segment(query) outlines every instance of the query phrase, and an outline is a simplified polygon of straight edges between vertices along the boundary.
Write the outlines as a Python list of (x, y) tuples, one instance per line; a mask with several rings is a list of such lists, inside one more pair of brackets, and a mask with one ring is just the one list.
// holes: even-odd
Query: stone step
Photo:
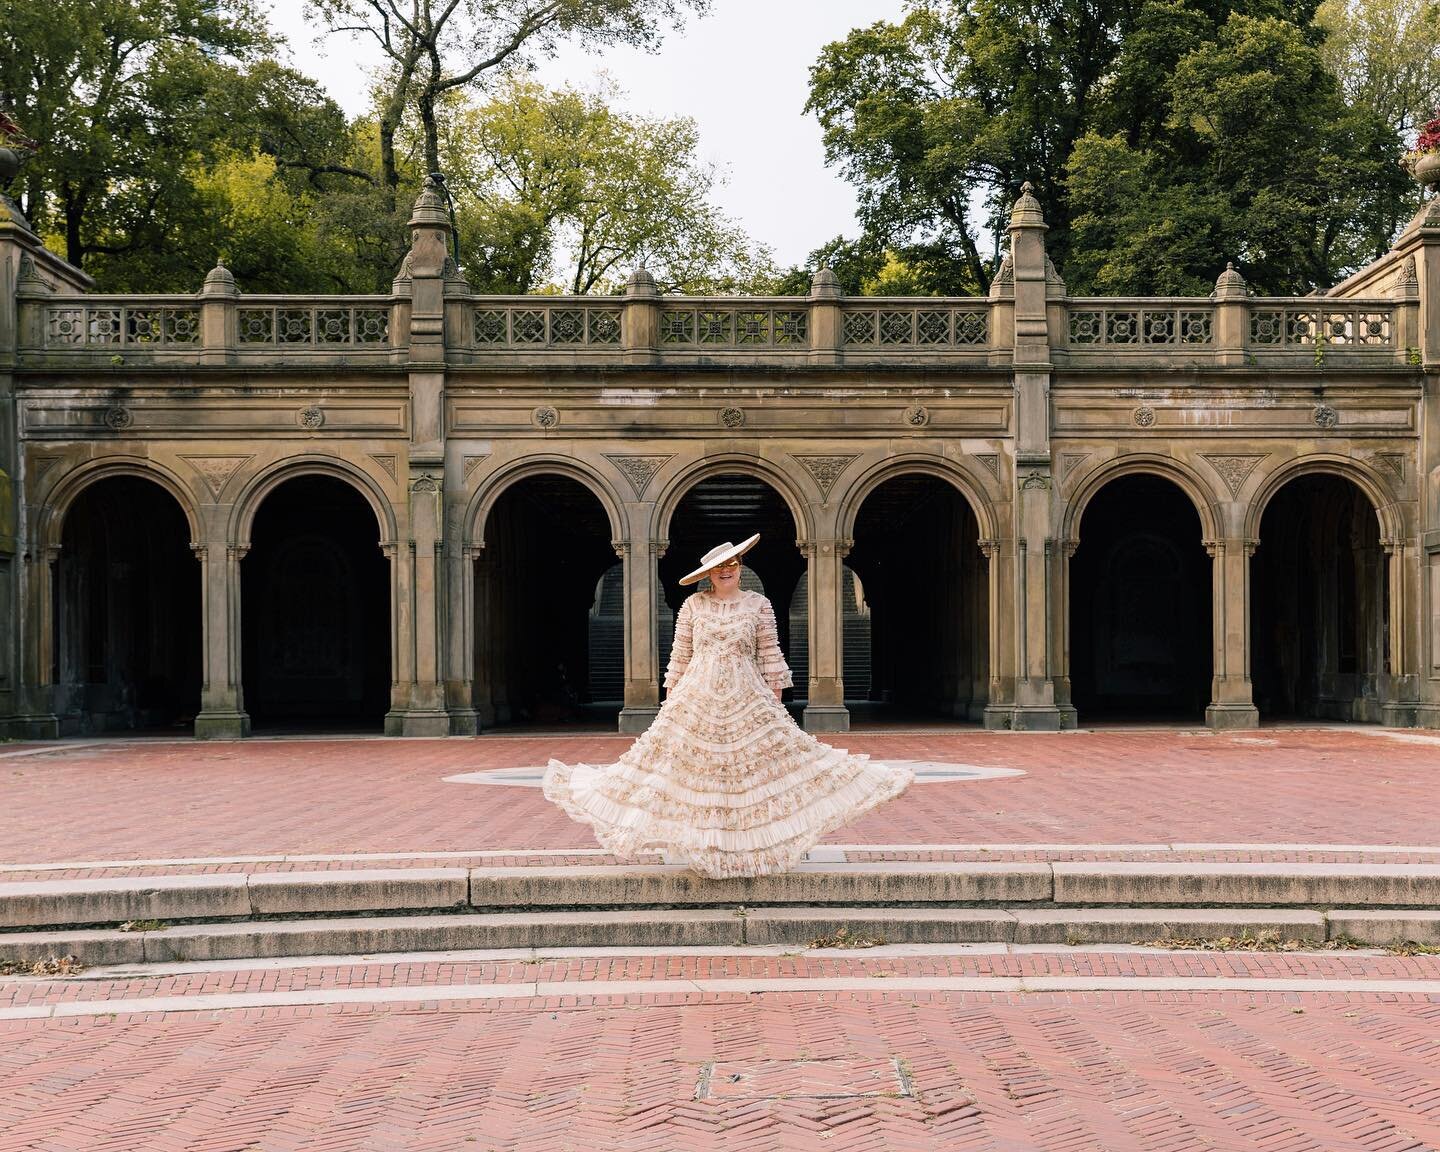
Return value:
[(90, 966), (116, 964), (493, 949), (779, 945), (801, 948), (845, 930), (851, 941), (901, 943), (1127, 944), (1168, 939), (1213, 939), (1272, 933), (1280, 939), (1314, 943), (1335, 939), (1380, 946), (1403, 940), (1440, 944), (1440, 912), (1368, 909), (1316, 910), (1199, 907), (1109, 908), (1039, 908), (1024, 905), (1008, 908), (765, 907), (742, 910), (708, 909), (420, 914), (172, 925), (151, 931), (67, 930), (0, 933), (0, 962), (27, 963), (69, 955)]
[(459, 910), (680, 907), (734, 908), (796, 905), (997, 907), (1028, 904), (1064, 907), (1218, 906), (1296, 908), (1440, 908), (1440, 864), (1054, 863), (909, 862), (807, 863), (784, 875), (711, 881), (680, 865), (372, 869), (189, 875), (0, 883), (0, 931), (63, 926), (110, 926), (132, 921), (208, 920)]

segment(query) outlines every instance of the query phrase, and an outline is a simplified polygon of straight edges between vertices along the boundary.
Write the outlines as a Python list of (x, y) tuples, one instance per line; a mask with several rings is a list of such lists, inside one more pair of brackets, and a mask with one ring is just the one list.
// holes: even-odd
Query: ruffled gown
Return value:
[(903, 792), (914, 779), (911, 771), (828, 746), (798, 728), (772, 690), (793, 682), (779, 648), (774, 609), (763, 595), (746, 591), (728, 602), (705, 592), (688, 597), (677, 616), (670, 664), (665, 679), (667, 698), (650, 727), (616, 763), (598, 766), (550, 761), (543, 779), (543, 793), (577, 821), (591, 825), (601, 846), (620, 856), (662, 850), (686, 857), (699, 872), (714, 878), (761, 875), (789, 870), (825, 835)]

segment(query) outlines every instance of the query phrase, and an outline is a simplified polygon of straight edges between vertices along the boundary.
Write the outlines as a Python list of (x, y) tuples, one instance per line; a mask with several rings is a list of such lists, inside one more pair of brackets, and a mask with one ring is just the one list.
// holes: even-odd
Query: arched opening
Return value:
[(1381, 718), (1382, 678), (1389, 674), (1388, 593), (1387, 567), (1374, 508), (1357, 485), (1337, 475), (1303, 475), (1284, 484), (1266, 506), (1260, 525), (1259, 544), (1251, 560), (1251, 671), (1255, 702), (1262, 719), (1311, 718), (1378, 722)]
[(268, 494), (254, 515), (250, 550), (242, 564), (243, 695), (255, 728), (381, 730), (389, 702), (391, 679), (390, 565), (380, 548), (380, 531), (373, 508), (351, 484), (331, 476), (305, 475), (284, 481)]
[(497, 498), (484, 526), (485, 548), (476, 570), (476, 704), (482, 725), (602, 725), (613, 729), (624, 699), (624, 593), (621, 564), (613, 547), (610, 522), (598, 498), (579, 481), (561, 475), (534, 475), (513, 483)]
[[(679, 503), (670, 521), (668, 550), (658, 565), (662, 592), (659, 637), (661, 670), (667, 666), (673, 632), (673, 614), (697, 586), (680, 586), (679, 579), (695, 568), (704, 552), (725, 541), (738, 542), (759, 531), (760, 541), (745, 557), (742, 587), (767, 595), (774, 607), (781, 648), (793, 669), (799, 654), (807, 650), (808, 624), (806, 619), (797, 620), (791, 610), (794, 594), (806, 570), (805, 559), (797, 548), (798, 528), (786, 502), (770, 484), (749, 474), (729, 473), (706, 477), (689, 489)], [(786, 691), (785, 700), (804, 699), (806, 686), (801, 676), (794, 675), (795, 689)]]
[[(871, 682), (871, 612), (861, 580), (851, 568), (845, 567), (842, 573), (843, 653), (843, 680), (847, 698), (861, 702), (869, 701)], [(792, 636), (808, 638), (809, 591), (807, 578), (803, 573), (798, 580), (791, 599), (789, 628)], [(797, 699), (808, 698), (809, 653), (803, 645), (795, 650), (791, 661)]]
[[(844, 681), (853, 721), (900, 721), (928, 717), (978, 721), (988, 698), (988, 586), (977, 518), (968, 501), (952, 484), (929, 474), (903, 474), (884, 481), (866, 496), (855, 517), (853, 546), (846, 564), (860, 579), (846, 596)], [(861, 646), (860, 629), (852, 627), (852, 611), (857, 624), (868, 614), (868, 653)]]
[(1151, 474), (1123, 476), (1105, 485), (1086, 506), (1079, 528), (1079, 545), (1070, 563), (1070, 672), (1073, 696), (1082, 724), (1098, 719), (1192, 722), (1201, 721), (1210, 698), (1212, 670), (1212, 633), (1211, 560), (1203, 546), (1201, 519), (1188, 495), (1172, 481)]
[(189, 727), (199, 709), (202, 675), (201, 576), (185, 514), (173, 495), (156, 482), (134, 476), (115, 476), (96, 480), (77, 496), (65, 514), (55, 575), (54, 656), (55, 707), (63, 734), (130, 729), (170, 730)]

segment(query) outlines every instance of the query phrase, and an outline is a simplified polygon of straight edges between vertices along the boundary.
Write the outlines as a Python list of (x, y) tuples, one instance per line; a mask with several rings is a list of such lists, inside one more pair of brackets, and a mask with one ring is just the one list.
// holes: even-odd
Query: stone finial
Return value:
[(1020, 197), (1016, 201), (1012, 209), (1010, 221), (1010, 228), (1025, 227), (1047, 228), (1040, 203), (1033, 194), (1033, 185), (1027, 181), (1022, 184)]
[(1048, 299), (1062, 297), (1066, 294), (1066, 285), (1047, 251), (1044, 262), (1046, 283)]
[(1227, 267), (1216, 280), (1213, 296), (1216, 300), (1235, 299), (1244, 299), (1247, 294), (1247, 288), (1245, 280), (1235, 268), (1233, 262), (1227, 262)]
[(1012, 298), (1014, 294), (1014, 272), (1011, 254), (1007, 251), (1002, 258), (1001, 262), (991, 282), (989, 296), (990, 300)]
[(625, 293), (626, 297), (646, 297), (658, 295), (658, 289), (654, 277), (642, 263), (632, 271), (626, 282)]
[(810, 286), (810, 297), (824, 299), (838, 299), (842, 294), (838, 278), (832, 270), (826, 267), (821, 267), (813, 275)]
[(414, 203), (411, 216), (408, 223), (409, 228), (425, 227), (442, 229), (448, 233), (452, 227), (444, 199), (434, 178), (427, 175), (422, 188)]
[(221, 260), (217, 260), (216, 264), (205, 277), (201, 294), (207, 296), (232, 296), (240, 294), (234, 276)]

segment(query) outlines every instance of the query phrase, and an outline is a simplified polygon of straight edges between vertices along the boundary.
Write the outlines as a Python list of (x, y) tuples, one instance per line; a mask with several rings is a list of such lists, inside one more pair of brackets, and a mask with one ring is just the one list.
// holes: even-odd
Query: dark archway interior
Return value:
[(255, 514), (250, 550), (241, 565), (244, 700), (255, 727), (381, 729), (388, 706), (391, 677), (390, 565), (379, 546), (380, 534), (375, 513), (364, 497), (345, 481), (328, 476), (303, 476), (283, 482), (267, 496)]
[(482, 725), (601, 723), (613, 725), (620, 709), (624, 674), (623, 591), (609, 520), (597, 497), (579, 482), (564, 476), (546, 475), (526, 478), (509, 487), (496, 502), (484, 527), (484, 549), (476, 577), (477, 708)]
[[(855, 719), (894, 720), (928, 716), (955, 719), (980, 719), (988, 696), (988, 584), (976, 517), (963, 495), (940, 478), (924, 475), (903, 475), (883, 482), (866, 497), (856, 516), (853, 545), (847, 564), (860, 578), (863, 601), (857, 600), (856, 613), (868, 607), (870, 639), (868, 701), (851, 704)], [(844, 674), (847, 696), (855, 696), (862, 680), (852, 677), (852, 658), (847, 644)], [(850, 600), (847, 596), (846, 639), (850, 639)]]
[(1188, 496), (1172, 482), (1155, 476), (1131, 475), (1109, 482), (1087, 505), (1079, 528), (1079, 546), (1070, 562), (1070, 669), (1073, 698), (1082, 724), (1096, 718), (1194, 721), (1202, 719), (1210, 698), (1212, 670), (1212, 562), (1203, 545), (1200, 518)]
[(1266, 507), (1260, 526), (1260, 543), (1251, 560), (1251, 671), (1255, 702), (1263, 720), (1292, 717), (1377, 721), (1381, 720), (1381, 677), (1389, 673), (1388, 600), (1387, 568), (1374, 509), (1357, 485), (1337, 476), (1309, 475), (1285, 483)]
[[(790, 609), (795, 590), (806, 570), (806, 562), (796, 545), (798, 531), (788, 507), (777, 491), (759, 478), (743, 474), (720, 474), (701, 480), (684, 495), (671, 518), (668, 549), (658, 566), (664, 604), (672, 615), (698, 586), (680, 586), (679, 579), (697, 566), (701, 557), (714, 546), (727, 541), (737, 543), (758, 531), (762, 538), (743, 560), (760, 587), (746, 577), (742, 586), (764, 592), (775, 610), (781, 647), (792, 667), (796, 661), (792, 654), (806, 649), (808, 637), (804, 624), (796, 632)], [(660, 665), (662, 672), (668, 662), (674, 623), (666, 624), (663, 608), (660, 638)], [(805, 690), (796, 676), (802, 698)]]
[(98, 480), (78, 496), (64, 518), (61, 553), (55, 571), (55, 657), (56, 709), (64, 733), (126, 729), (171, 729), (190, 725), (199, 708), (202, 676), (201, 571), (190, 546), (190, 530), (185, 514), (173, 496), (157, 484), (134, 476)]

